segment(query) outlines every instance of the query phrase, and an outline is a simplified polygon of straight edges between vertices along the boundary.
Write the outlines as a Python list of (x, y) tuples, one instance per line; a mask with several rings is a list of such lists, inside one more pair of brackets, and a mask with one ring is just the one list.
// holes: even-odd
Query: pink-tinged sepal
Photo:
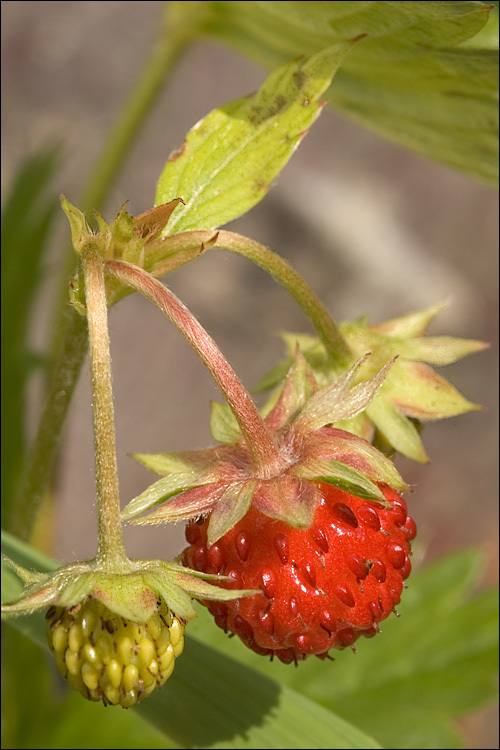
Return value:
[(406, 416), (423, 421), (441, 419), (451, 417), (468, 412), (481, 409), (480, 405), (474, 404), (466, 399), (447, 381), (428, 365), (420, 362), (408, 362), (401, 362), (397, 374), (397, 381), (392, 384), (389, 379), (385, 390), (397, 408)]
[(261, 482), (253, 498), (253, 504), (255, 508), (265, 515), (273, 519), (283, 521), (294, 528), (308, 528), (312, 522), (320, 499), (319, 488), (317, 484), (306, 481), (300, 476), (297, 468), (297, 472), (289, 473), (271, 480)]
[(4, 558), (5, 562), (13, 568), (26, 585), (22, 594), (17, 600), (2, 604), (2, 614), (7, 615), (29, 614), (49, 606), (59, 607), (70, 611), (88, 599), (99, 601), (110, 611), (131, 622), (146, 623), (164, 602), (172, 613), (186, 621), (196, 616), (192, 601), (193, 597), (218, 600), (254, 594), (253, 590), (226, 591), (209, 582), (219, 580), (218, 576), (211, 576), (170, 563), (159, 560), (122, 560), (119, 566), (122, 570), (110, 573), (103, 561), (95, 560), (64, 565), (54, 572), (43, 574), (33, 573)]
[(256, 479), (252, 479), (239, 483), (234, 483), (226, 487), (224, 492), (214, 504), (213, 510), (211, 514), (207, 534), (207, 539), (210, 546), (223, 536), (246, 515), (252, 503), (253, 498), (260, 481)]
[[(217, 503), (223, 496), (227, 486), (225, 482), (215, 482), (185, 490), (163, 504), (164, 498), (160, 490), (157, 497), (146, 491), (128, 505), (121, 516), (126, 520), (133, 518), (135, 513), (139, 513), (143, 510), (148, 510), (157, 505), (149, 516), (142, 518), (134, 519), (133, 524), (138, 525), (154, 525), (166, 523), (175, 523), (206, 515), (213, 511)], [(166, 480), (160, 480), (152, 486), (154, 488)]]
[(323, 461), (334, 461), (350, 467), (377, 484), (385, 484), (402, 491), (408, 491), (409, 487), (400, 476), (390, 459), (378, 450), (374, 446), (364, 439), (340, 429), (326, 427), (313, 434), (308, 443), (308, 454), (311, 459)]
[[(192, 453), (140, 455), (141, 463), (167, 475), (154, 484), (127, 506), (122, 515), (136, 524), (165, 523), (210, 515), (206, 541), (212, 545), (238, 523), (252, 507), (272, 519), (284, 522), (295, 528), (308, 528), (312, 522), (320, 500), (320, 483), (330, 483), (355, 495), (385, 503), (384, 495), (379, 486), (383, 484), (402, 490), (408, 489), (389, 459), (363, 438), (341, 429), (327, 426), (338, 421), (353, 419), (369, 406), (382, 385), (395, 360), (389, 361), (370, 377), (358, 383), (364, 365), (369, 361), (369, 354), (364, 355), (344, 374), (319, 390), (310, 367), (296, 346), (294, 363), (285, 379), (282, 389), (264, 422), (273, 455), (256, 465), (245, 441), (231, 423), (224, 408), (219, 408), (214, 431), (225, 440), (232, 434), (238, 439), (234, 444)], [(181, 490), (163, 503), (165, 493), (175, 486), (176, 469), (181, 477), (196, 474), (196, 486)], [(141, 519), (135, 517), (146, 511), (152, 511)]]
[(311, 397), (294, 423), (294, 429), (298, 431), (311, 432), (324, 426), (337, 423), (354, 417), (366, 408), (374, 398), (380, 388), (395, 360), (394, 359), (387, 363), (372, 377), (353, 387), (351, 386), (358, 371), (369, 355), (367, 353), (357, 361), (350, 370), (327, 386), (323, 388)]
[(306, 405), (311, 397), (317, 392), (318, 386), (314, 374), (301, 353), (299, 345), (297, 345), (293, 362), (287, 375), (276, 403), (265, 419), (266, 426), (271, 430), (278, 430), (293, 420)]

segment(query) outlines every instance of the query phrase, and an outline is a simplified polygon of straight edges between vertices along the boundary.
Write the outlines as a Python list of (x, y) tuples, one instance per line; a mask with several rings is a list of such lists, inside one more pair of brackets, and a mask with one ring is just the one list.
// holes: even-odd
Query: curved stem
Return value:
[[(190, 250), (203, 245), (224, 250), (246, 257), (267, 272), (293, 296), (312, 325), (324, 345), (336, 374), (340, 374), (352, 364), (352, 357), (348, 346), (335, 322), (325, 306), (311, 288), (286, 260), (260, 243), (236, 233), (222, 230), (217, 232), (204, 230), (176, 234), (162, 240), (162, 248), (172, 253)], [(151, 273), (158, 277), (167, 271), (173, 270), (173, 260), (171, 256), (164, 265), (160, 264), (154, 267), (150, 264)]]
[(172, 292), (147, 272), (137, 266), (122, 261), (108, 260), (105, 268), (122, 282), (134, 288), (156, 304), (160, 309), (176, 326), (195, 350), (217, 383), (233, 412), (244, 436), (253, 459), (257, 473), (263, 478), (271, 477), (278, 472), (284, 461), (273, 441), (253, 401), (237, 376), (212, 339), (194, 316)]
[(104, 278), (103, 260), (96, 250), (88, 249), (83, 256), (92, 383), (94, 435), (96, 468), (98, 530), (98, 549), (97, 558), (111, 571), (116, 563), (122, 563), (126, 560), (120, 515), (120, 510), (113, 400), (107, 305)]

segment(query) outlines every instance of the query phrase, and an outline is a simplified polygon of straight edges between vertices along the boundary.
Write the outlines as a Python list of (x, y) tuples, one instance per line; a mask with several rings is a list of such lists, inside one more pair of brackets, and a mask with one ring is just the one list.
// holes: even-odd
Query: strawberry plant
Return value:
[[(8, 110), (4, 135), (12, 154), (2, 216), (3, 644), (3, 743), (5, 747), (495, 747), (491, 734), (472, 732), (473, 713), (493, 702), (497, 647), (497, 592), (484, 584), (484, 540), (490, 539), (491, 448), (490, 387), (485, 340), (494, 339), (489, 314), (491, 247), (492, 188), (497, 180), (498, 3), (239, 2), (100, 3), (94, 4), (4, 3), (6, 75), (38, 113), (25, 119), (20, 104)], [(78, 124), (94, 95), (101, 120), (117, 108), (104, 89), (113, 81), (110, 51), (127, 66), (147, 62), (87, 176), (74, 179), (70, 152), (35, 135), (40, 148), (29, 153), (17, 133), (59, 107), (51, 98), (56, 55), (66, 58), (61, 70), (83, 114), (64, 129), (51, 114), (42, 133), (75, 135), (74, 150), (88, 155)], [(393, 207), (404, 187), (419, 212), (419, 234), (433, 249), (424, 252)], [(43, 348), (31, 353), (39, 310), (53, 309)], [(93, 433), (78, 443), (76, 467), (66, 446), (91, 413)], [(157, 41), (148, 52), (138, 30), (162, 17)], [(426, 226), (452, 227), (454, 242), (426, 233)], [(40, 55), (48, 21), (60, 41)], [(65, 213), (71, 243), (55, 232)], [(223, 398), (205, 410), (215, 382)], [(35, 80), (51, 83), (37, 104)], [(426, 189), (406, 179), (421, 169)], [(440, 320), (459, 335), (435, 334)], [(94, 445), (95, 476), (87, 483)], [(462, 267), (460, 247), (474, 260)], [(16, 101), (8, 84), (5, 103)]]

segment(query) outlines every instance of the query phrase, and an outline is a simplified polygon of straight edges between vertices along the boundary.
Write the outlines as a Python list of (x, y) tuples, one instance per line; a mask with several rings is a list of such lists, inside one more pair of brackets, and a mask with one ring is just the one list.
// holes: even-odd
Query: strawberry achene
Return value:
[(353, 644), (360, 636), (373, 637), (378, 631), (378, 624), (392, 613), (400, 600), (405, 580), (411, 571), (410, 544), (416, 533), (415, 523), (407, 514), (406, 503), (395, 489), (382, 485), (381, 489), (391, 508), (356, 497), (331, 485), (321, 483), (321, 498), (311, 526), (306, 529), (295, 529), (281, 521), (271, 519), (252, 507), (235, 526), (214, 544), (207, 546), (207, 520), (189, 523), (185, 536), (190, 545), (184, 552), (183, 563), (202, 572), (229, 575), (235, 582), (223, 584), (228, 588), (260, 589), (261, 594), (225, 602), (205, 602), (218, 626), (227, 632), (237, 634), (246, 645), (257, 653), (277, 657), (285, 663), (299, 662), (312, 654), (325, 659), (331, 648), (342, 649)]

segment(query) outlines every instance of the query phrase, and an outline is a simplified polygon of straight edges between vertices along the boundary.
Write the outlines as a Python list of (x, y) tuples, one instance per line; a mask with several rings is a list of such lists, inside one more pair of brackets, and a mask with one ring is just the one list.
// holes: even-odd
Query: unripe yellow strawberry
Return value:
[(170, 611), (162, 600), (158, 609), (147, 622), (139, 624), (117, 615), (96, 599), (89, 597), (79, 605), (70, 609), (52, 606), (47, 613), (47, 635), (49, 646), (54, 654), (59, 672), (69, 683), (72, 688), (78, 691), (87, 699), (128, 708), (149, 695), (154, 689), (163, 685), (173, 671), (176, 657), (182, 653), (184, 642), (184, 622)]

